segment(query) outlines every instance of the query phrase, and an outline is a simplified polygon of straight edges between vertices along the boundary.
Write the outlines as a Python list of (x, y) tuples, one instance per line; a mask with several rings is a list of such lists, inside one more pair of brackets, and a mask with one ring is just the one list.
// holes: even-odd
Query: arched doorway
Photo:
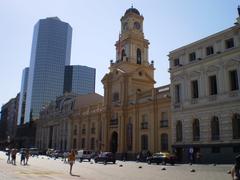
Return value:
[(110, 149), (112, 153), (116, 153), (118, 148), (118, 136), (117, 132), (114, 131), (112, 134), (111, 139), (110, 145)]

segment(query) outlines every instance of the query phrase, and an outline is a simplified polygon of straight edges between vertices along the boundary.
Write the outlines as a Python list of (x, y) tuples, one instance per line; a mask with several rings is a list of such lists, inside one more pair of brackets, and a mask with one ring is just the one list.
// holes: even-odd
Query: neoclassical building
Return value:
[(236, 154), (240, 154), (240, 93), (239, 89), (240, 77), (240, 18), (238, 18), (234, 26), (205, 38), (174, 50), (170, 52), (169, 56), (171, 81), (171, 94), (172, 100), (171, 104), (172, 118), (172, 143), (179, 157), (183, 160), (188, 159), (189, 148), (194, 148), (194, 155), (199, 151), (202, 155), (202, 161), (207, 162), (232, 162)]
[[(36, 134), (36, 145), (39, 149), (44, 150), (51, 148), (59, 150), (69, 150), (73, 148), (76, 149), (80, 147), (85, 148), (85, 142), (88, 143), (89, 138), (94, 137), (96, 140), (99, 135), (99, 129), (95, 129), (95, 133), (90, 133), (89, 129), (90, 125), (97, 127), (99, 111), (103, 100), (103, 98), (101, 95), (93, 93), (84, 95), (80, 95), (70, 94), (67, 93), (62, 96), (57, 98), (56, 101), (52, 101), (49, 105), (43, 108), (40, 113), (40, 118), (36, 121), (37, 125)], [(85, 138), (88, 134), (87, 139), (83, 143), (81, 138)], [(88, 112), (92, 112), (91, 114), (91, 118), (88, 117)], [(89, 121), (85, 122), (87, 116)], [(94, 147), (93, 150), (97, 150), (98, 149)], [(94, 107), (96, 111), (92, 111)], [(89, 109), (90, 111), (86, 111)], [(79, 120), (79, 116), (81, 117)], [(95, 116), (97, 117), (95, 120)]]
[[(52, 148), (64, 150), (68, 150), (72, 148), (81, 149), (88, 149), (102, 151), (111, 151), (119, 155), (123, 153), (127, 153), (129, 158), (134, 158), (137, 153), (144, 150), (149, 150), (150, 152), (171, 151), (171, 135), (170, 90), (170, 85), (154, 88), (155, 81), (154, 78), (154, 62), (149, 62), (148, 55), (149, 41), (144, 37), (143, 28), (143, 17), (138, 10), (132, 7), (126, 11), (124, 15), (121, 19), (121, 32), (115, 45), (116, 49), (116, 59), (110, 61), (109, 72), (103, 77), (102, 81), (104, 88), (104, 94), (103, 101), (88, 102), (88, 104), (79, 106), (74, 102), (80, 97), (70, 96), (69, 98), (63, 97), (47, 107), (43, 111), (37, 127), (37, 136), (36, 143), (40, 149)], [(66, 112), (56, 111), (62, 105), (57, 105), (63, 100), (62, 107), (69, 107)], [(51, 111), (53, 115), (47, 113)]]

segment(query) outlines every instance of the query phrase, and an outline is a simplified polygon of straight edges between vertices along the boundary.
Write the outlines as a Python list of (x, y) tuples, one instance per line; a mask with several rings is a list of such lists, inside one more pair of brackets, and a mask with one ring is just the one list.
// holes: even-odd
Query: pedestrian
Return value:
[(198, 151), (196, 154), (197, 163), (199, 163), (200, 165), (201, 161), (201, 153)]
[(189, 159), (191, 166), (193, 162), (193, 160), (194, 150), (191, 146), (189, 149)]
[(25, 165), (28, 165), (29, 155), (30, 157), (29, 149), (26, 149), (25, 159), (26, 157)]
[(65, 151), (63, 154), (64, 162), (65, 163), (67, 163), (68, 152)]
[(26, 164), (25, 161), (26, 157), (26, 153), (25, 150), (22, 150), (21, 152), (20, 163), (21, 165), (25, 165)]
[(8, 156), (7, 163), (11, 163), (11, 150), (9, 149), (7, 149), (6, 155)]
[(235, 180), (240, 180), (240, 155), (236, 156), (235, 160), (235, 164), (232, 168), (231, 171), (232, 179)]
[(11, 155), (12, 157), (12, 164), (15, 165), (16, 165), (16, 159), (17, 149), (12, 149)]
[(68, 157), (68, 161), (70, 165), (70, 175), (72, 175), (72, 167), (75, 161), (75, 153), (73, 149), (72, 149)]

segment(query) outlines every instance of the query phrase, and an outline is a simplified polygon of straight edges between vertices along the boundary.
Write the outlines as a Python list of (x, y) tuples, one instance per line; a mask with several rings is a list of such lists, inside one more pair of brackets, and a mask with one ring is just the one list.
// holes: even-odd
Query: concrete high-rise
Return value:
[(24, 116), (26, 104), (26, 98), (27, 88), (29, 73), (29, 69), (28, 67), (24, 69), (22, 75), (21, 88), (20, 92), (19, 105), (18, 111), (17, 124), (19, 125), (24, 123)]
[(73, 93), (81, 95), (82, 94), (94, 93), (95, 91), (95, 76), (96, 72), (95, 68), (88, 67), (86, 66), (76, 65), (72, 65), (70, 66), (66, 66), (65, 68), (64, 87), (63, 93), (68, 92), (73, 92)]
[(72, 33), (72, 29), (70, 25), (62, 21), (56, 17), (52, 17), (50, 18), (42, 19), (38, 21), (34, 28), (34, 32), (33, 37), (29, 73), (27, 93), (26, 104), (25, 117), (24, 121), (25, 123), (38, 118), (39, 117), (39, 113), (42, 107), (43, 106), (62, 94), (64, 85), (64, 74), (65, 66), (70, 64), (71, 43)]

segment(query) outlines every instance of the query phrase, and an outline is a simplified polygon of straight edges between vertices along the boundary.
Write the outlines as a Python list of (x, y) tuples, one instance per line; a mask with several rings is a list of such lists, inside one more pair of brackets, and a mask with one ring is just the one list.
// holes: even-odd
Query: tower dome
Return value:
[(129, 13), (136, 13), (134, 14), (140, 15), (140, 12), (135, 8), (133, 8), (133, 5), (132, 7), (126, 10), (125, 15), (127, 15)]

